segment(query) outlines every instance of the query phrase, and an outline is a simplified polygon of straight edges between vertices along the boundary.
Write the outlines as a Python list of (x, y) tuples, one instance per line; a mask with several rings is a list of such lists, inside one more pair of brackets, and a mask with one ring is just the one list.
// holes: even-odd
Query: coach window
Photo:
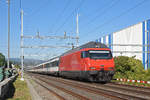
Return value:
[(59, 66), (59, 61), (57, 61), (56, 66)]

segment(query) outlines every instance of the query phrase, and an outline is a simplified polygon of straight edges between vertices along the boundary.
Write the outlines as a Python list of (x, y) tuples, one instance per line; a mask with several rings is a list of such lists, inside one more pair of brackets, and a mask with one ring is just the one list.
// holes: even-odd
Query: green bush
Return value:
[(20, 69), (21, 68), (20, 65), (15, 65), (15, 68)]
[(12, 76), (11, 69), (7, 68), (7, 70), (6, 68), (4, 73), (6, 78), (8, 78)]
[(150, 68), (146, 71), (145, 76), (145, 80), (149, 80), (150, 82)]
[(0, 54), (0, 67), (5, 65), (5, 61), (6, 63), (5, 58), (5, 57), (1, 52)]
[(145, 71), (143, 65), (141, 61), (137, 59), (135, 59), (135, 57), (119, 56), (118, 57), (114, 57), (115, 64), (115, 68), (116, 74), (115, 72), (114, 78), (125, 78), (129, 79), (142, 80), (150, 80), (150, 70)]

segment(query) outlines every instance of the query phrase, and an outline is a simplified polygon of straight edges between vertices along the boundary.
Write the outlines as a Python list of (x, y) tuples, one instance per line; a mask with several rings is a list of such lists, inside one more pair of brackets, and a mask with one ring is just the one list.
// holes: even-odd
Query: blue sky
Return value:
[[(82, 44), (92, 40), (94, 40), (105, 35), (137, 23), (146, 20), (150, 18), (150, 12), (149, 14), (150, 4), (150, 0), (22, 0), (22, 8), (24, 11), (24, 35), (35, 35), (38, 30), (42, 36), (55, 35), (62, 36), (65, 30), (69, 36), (70, 35), (75, 36), (76, 28), (76, 16), (77, 12), (80, 14), (79, 19), (79, 35), (80, 37), (79, 44)], [(20, 58), (20, 0), (10, 0), (11, 2), (10, 4), (11, 14), (10, 18), (11, 22), (10, 35), (11, 33), (10, 40), (11, 44), (10, 45), (10, 58)], [(7, 58), (7, 4), (6, 0), (0, 0), (0, 50)], [(63, 53), (66, 49), (58, 49), (50, 48), (48, 49), (25, 49), (25, 54), (35, 54), (48, 55), (47, 58)], [(24, 45), (63, 45), (69, 42), (71, 40), (65, 40), (67, 41), (61, 40), (24, 40)]]

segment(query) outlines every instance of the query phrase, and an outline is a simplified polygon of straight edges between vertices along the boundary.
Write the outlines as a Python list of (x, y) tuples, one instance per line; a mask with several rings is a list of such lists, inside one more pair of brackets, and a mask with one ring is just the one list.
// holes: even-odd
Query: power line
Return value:
[[(61, 17), (66, 10), (71, 1), (72, 0), (68, 0), (66, 4), (61, 12), (57, 17), (56, 20), (58, 22), (61, 18)], [(54, 23), (52, 25), (53, 29), (55, 27), (57, 23)], [(51, 29), (52, 29), (52, 28), (51, 27)]]
[(111, 4), (100, 13), (90, 20), (90, 21), (85, 25), (90, 24), (97, 20), (97, 18), (99, 18), (103, 16), (112, 8), (117, 4), (115, 3), (117, 3), (121, 0), (115, 0), (117, 1), (113, 0)]
[(20, 0), (20, 9), (22, 9), (22, 0)]
[(117, 19), (130, 12), (136, 8), (140, 6), (149, 0), (144, 0), (138, 3), (134, 6), (121, 13), (120, 15), (114, 17), (100, 25), (91, 31), (87, 33), (91, 33), (91, 32), (95, 31), (101, 27), (105, 27), (104, 26), (109, 24)]
[[(53, 1), (51, 0), (47, 0), (47, 2), (42, 3), (37, 9), (33, 10), (31, 10), (29, 14), (26, 14), (30, 16), (27, 20), (28, 20), (28, 22), (27, 27), (31, 21), (30, 21), (34, 15), (38, 14), (42, 8), (46, 7), (47, 3), (48, 5), (50, 1)], [(21, 5), (21, 3), (19, 4)], [(22, 6), (20, 6), (20, 7), (21, 7)]]
[[(108, 7), (106, 7), (110, 1), (113, 1), (115, 0), (111, 0), (104, 5), (103, 3), (103, 5), (104, 7), (101, 6), (95, 10), (91, 11), (94, 12), (99, 12), (104, 10)], [(81, 22), (82, 22), (88, 18), (94, 15), (95, 16), (97, 14), (91, 14), (91, 12), (85, 16), (87, 17), (80, 21)]]
[(0, 0), (0, 4), (6, 4), (6, 2), (1, 0)]
[[(91, 34), (88, 34), (94, 32), (101, 27), (105, 27), (104, 26), (109, 24), (115, 20), (119, 18), (133, 10), (139, 6), (140, 6), (144, 3), (148, 1), (149, 0), (144, 0), (138, 3), (132, 7), (126, 10), (117, 16), (114, 17), (100, 25), (94, 29), (88, 32), (87, 33), (86, 37), (87, 37)], [(85, 38), (84, 36), (82, 39)]]
[(85, 0), (82, 0), (79, 4), (72, 12), (65, 20), (61, 25), (56, 31), (55, 33), (56, 33), (68, 22), (69, 18), (73, 15), (75, 11), (79, 10), (83, 4)]
[(40, 6), (40, 7), (33, 11), (32, 10), (30, 14), (29, 14), (31, 18), (31, 14), (33, 16), (38, 13), (39, 13), (42, 8), (47, 7), (44, 5), (50, 4), (48, 2), (51, 0), (47, 0), (47, 2), (46, 2)]

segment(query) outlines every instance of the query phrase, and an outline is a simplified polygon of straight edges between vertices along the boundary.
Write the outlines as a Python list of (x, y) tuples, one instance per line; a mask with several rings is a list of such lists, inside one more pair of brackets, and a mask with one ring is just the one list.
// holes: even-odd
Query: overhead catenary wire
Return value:
[(20, 0), (20, 9), (22, 9), (22, 0)]
[[(112, 9), (114, 6), (116, 6), (117, 3), (120, 2), (120, 0), (112, 0), (112, 2), (110, 3), (110, 5), (107, 4), (108, 6), (106, 8), (102, 10), (102, 12), (99, 13), (99, 11), (97, 15), (95, 14), (94, 15), (96, 15), (95, 17), (93, 17), (91, 20), (88, 21), (88, 23), (86, 23), (86, 25), (88, 24), (91, 24), (99, 18), (105, 15), (107, 12), (110, 11), (110, 9)], [(102, 9), (102, 8), (100, 7)], [(84, 25), (84, 26), (86, 26)], [(93, 15), (93, 14), (92, 14)], [(83, 28), (83, 27), (82, 28)]]
[(107, 6), (110, 1), (114, 1), (112, 0), (109, 1), (102, 5), (104, 6), (104, 7), (100, 6), (99, 5), (99, 9), (98, 7), (97, 9), (90, 12), (88, 13), (90, 14), (85, 14), (86, 17), (80, 21), (80, 23), (85, 21), (86, 19), (90, 20), (88, 18), (92, 16), (95, 16), (97, 14), (91, 14), (91, 12), (98, 12), (103, 11), (103, 8), (104, 10), (106, 6), (107, 8)]
[(94, 30), (94, 32), (98, 29), (104, 27), (104, 26), (109, 24), (116, 20), (117, 19), (130, 12), (143, 4), (149, 0), (142, 0), (142, 1), (138, 3), (132, 7), (126, 10), (117, 16), (114, 17), (100, 25), (95, 28), (91, 31), (87, 32), (89, 33), (93, 32)]
[(6, 1), (4, 1), (0, 0), (0, 4), (6, 4)]
[(41, 4), (41, 6), (40, 6), (36, 9), (29, 12), (32, 12), (27, 15), (30, 15), (30, 18), (39, 13), (42, 8), (47, 7), (44, 5), (50, 4), (48, 3), (52, 0), (47, 0), (47, 2), (43, 2), (45, 3)]
[[(67, 8), (70, 4), (71, 2), (71, 0), (68, 0), (66, 4), (62, 10), (60, 14), (59, 13), (56, 19), (57, 22), (60, 20)], [(57, 23), (56, 22), (51, 25), (52, 29), (51, 27), (52, 30), (56, 25)]]
[[(40, 56), (38, 57), (41, 57), (41, 51), (44, 50), (40, 48), (38, 50), (36, 49), (37, 52), (34, 53)], [(39, 45), (42, 45), (42, 43), (40, 39), (39, 41), (37, 41)]]
[[(141, 0), (143, 1), (139, 2), (133, 6), (129, 8), (123, 12), (118, 15), (113, 17), (102, 24), (98, 26), (92, 30), (87, 32), (86, 35), (87, 33), (86, 38), (87, 37), (91, 34), (90, 33), (97, 31), (97, 28), (98, 29), (103, 27), (111, 23), (117, 19), (130, 12), (140, 6), (148, 1), (149, 0)], [(85, 37), (81, 38), (84, 39)], [(99, 32), (97, 32), (97, 33), (98, 33)]]
[(74, 13), (75, 12), (81, 8), (85, 0), (82, 0), (79, 4), (71, 13), (64, 21), (60, 26), (61, 27), (57, 27), (59, 28), (54, 32), (56, 33), (67, 23), (70, 18)]
[[(43, 48), (47, 47), (46, 46), (45, 47), (41, 46)], [(40, 52), (44, 50), (43, 49), (41, 50), (40, 51)], [(80, 8), (80, 5), (77, 7)], [(53, 46), (48, 46), (48, 47), (52, 47)], [(65, 7), (64, 10), (66, 9)], [(60, 46), (63, 47), (65, 46)], [(45, 52), (47, 52), (46, 50)], [(31, 14), (32, 14), (32, 13), (31, 12)], [(68, 46), (67, 45), (67, 47), (68, 47)]]

